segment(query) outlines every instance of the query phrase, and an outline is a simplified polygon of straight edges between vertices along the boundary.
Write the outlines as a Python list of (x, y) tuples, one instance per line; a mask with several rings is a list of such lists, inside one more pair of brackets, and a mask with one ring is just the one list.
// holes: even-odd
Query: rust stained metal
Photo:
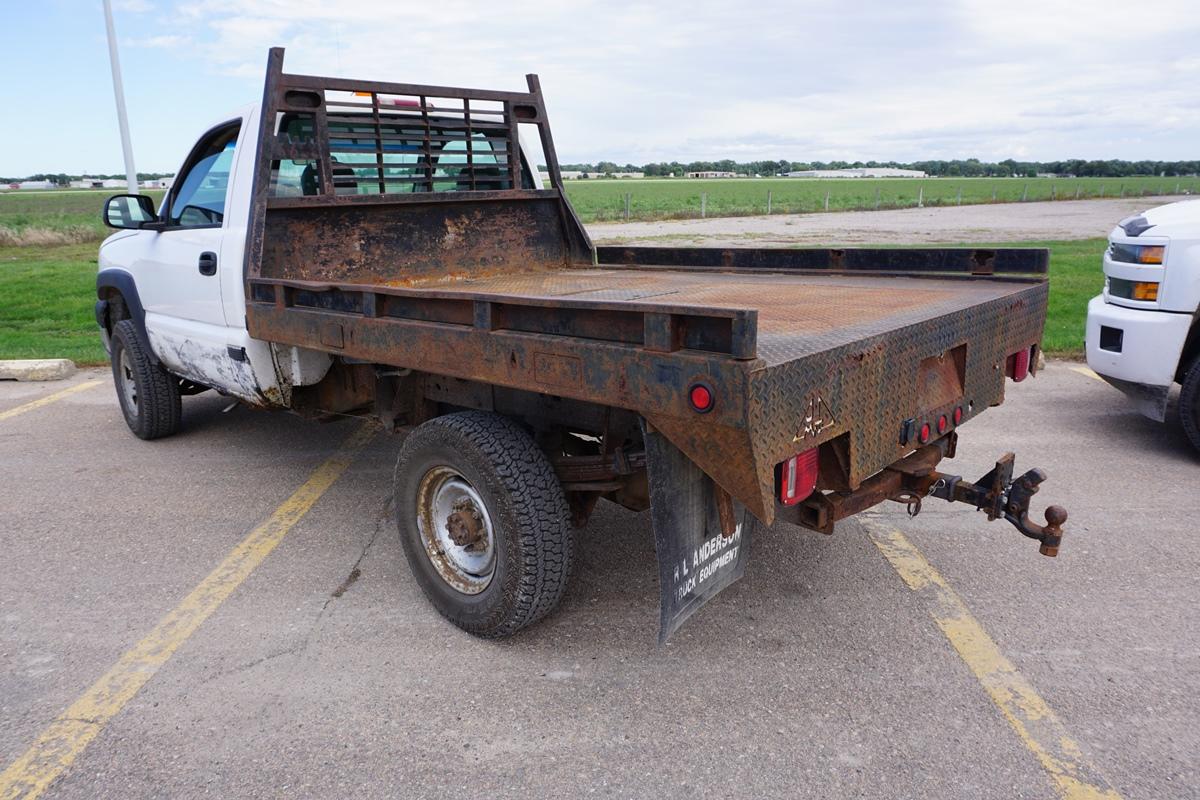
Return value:
[(729, 538), (736, 532), (737, 524), (732, 496), (726, 491), (716, 486), (714, 492), (715, 502), (718, 514), (721, 534), (724, 538)]
[(471, 502), (463, 502), (455, 506), (445, 523), (450, 538), (457, 546), (470, 548), (480, 542), (483, 538), (484, 528), (479, 510)]
[(264, 244), (261, 275), (265, 277), (347, 284), (416, 285), (431, 279), (467, 279), (564, 267), (570, 255), (561, 236), (555, 199), (535, 198), (500, 202), (424, 203), (272, 209), (267, 214), (270, 233)]
[[(839, 472), (837, 487), (869, 497), (895, 493), (894, 477), (872, 478), (914, 450), (896, 437), (906, 416), (947, 414), (962, 405), (964, 421), (1004, 399), (1004, 361), (1010, 353), (1039, 344), (1046, 306), (1046, 250), (915, 249), (593, 248), (564, 194), (540, 90), (532, 75), (526, 92), (500, 92), (297, 76), (282, 73), (282, 50), (271, 51), (246, 254), (247, 325), (255, 338), (334, 352), (357, 360), (621, 409), (641, 415), (754, 515), (768, 523), (775, 517), (774, 468), (787, 456), (828, 443), (834, 458), (822, 456), (822, 476)], [(374, 120), (380, 93), (417, 97), (422, 113), (409, 119), (423, 127), (421, 169), (410, 193), (338, 194), (340, 176), (332, 171), (328, 91), (372, 92), (361, 113), (376, 156), (384, 151), (385, 123)], [(459, 100), (459, 123), (505, 142), (508, 189), (471, 170), (467, 190), (432, 192), (434, 184), (434, 125), (430, 97)], [(298, 144), (277, 137), (274, 125), (280, 111), (313, 114), (316, 158), (325, 168), (318, 195), (270, 197), (272, 163), (299, 153)], [(513, 180), (518, 123), (536, 125), (550, 169), (551, 186), (544, 190), (517, 187)], [(687, 403), (687, 387), (700, 380), (715, 389), (712, 411), (698, 415)], [(823, 424), (804, 427), (818, 397)], [(580, 478), (574, 484), (608, 487), (610, 477)], [(389, 183), (373, 157), (369, 182)], [(485, 100), (497, 106), (489, 122), (476, 114)]]
[(955, 435), (951, 434), (943, 439), (921, 448), (869, 478), (852, 491), (818, 493), (785, 513), (790, 521), (826, 534), (832, 533), (834, 523), (888, 500), (908, 505), (912, 517), (919, 512), (924, 498), (931, 496), (949, 501), (966, 503), (986, 512), (989, 520), (1005, 519), (1024, 535), (1038, 541), (1040, 554), (1052, 557), (1057, 555), (1063, 536), (1062, 526), (1068, 518), (1066, 510), (1059, 506), (1050, 506), (1045, 510), (1046, 526), (1035, 524), (1029, 517), (1030, 500), (1047, 477), (1040, 469), (1030, 470), (1014, 480), (1012, 476), (1014, 458), (1012, 452), (1003, 455), (994, 468), (976, 483), (966, 481), (957, 476), (937, 471), (938, 464), (945, 457), (954, 455)]

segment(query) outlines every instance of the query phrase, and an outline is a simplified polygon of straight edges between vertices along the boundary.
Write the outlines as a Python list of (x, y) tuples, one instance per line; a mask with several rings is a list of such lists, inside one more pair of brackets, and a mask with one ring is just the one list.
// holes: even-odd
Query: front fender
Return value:
[(145, 326), (145, 312), (139, 296), (133, 276), (125, 270), (110, 268), (99, 271), (96, 282), (98, 299), (95, 309), (97, 323), (107, 334), (109, 323), (116, 321), (108, 319), (111, 306), (111, 296), (114, 292), (120, 295), (130, 318), (134, 323), (140, 344), (156, 366), (160, 361), (150, 345)]

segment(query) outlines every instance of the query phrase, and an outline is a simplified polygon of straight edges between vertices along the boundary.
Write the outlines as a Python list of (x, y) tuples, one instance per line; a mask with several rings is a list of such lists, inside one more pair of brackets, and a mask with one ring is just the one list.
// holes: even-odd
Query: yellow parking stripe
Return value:
[(928, 604), (931, 616), (1025, 745), (1035, 756), (1048, 775), (1059, 796), (1065, 800), (1120, 800), (1120, 795), (1088, 761), (1051, 708), (999, 649), (959, 596), (913, 544), (898, 530), (876, 520), (864, 519), (863, 523), (873, 542), (908, 586)]
[(103, 382), (99, 380), (88, 380), (35, 400), (0, 413), (0, 421), (5, 420), (46, 405), (50, 404), (68, 396), (91, 388)]
[(52, 722), (25, 753), (0, 774), (0, 798), (7, 800), (37, 798), (61, 775), (113, 717), (124, 707), (178, 649), (265, 559), (350, 464), (355, 453), (370, 439), (376, 429), (368, 422), (348, 437), (339, 450), (312, 473), (306, 482), (232, 550), (226, 558), (143, 639), (120, 658), (116, 664)]
[(1108, 383), (1098, 374), (1086, 366), (1072, 366), (1071, 369), (1076, 372), (1106, 384)]

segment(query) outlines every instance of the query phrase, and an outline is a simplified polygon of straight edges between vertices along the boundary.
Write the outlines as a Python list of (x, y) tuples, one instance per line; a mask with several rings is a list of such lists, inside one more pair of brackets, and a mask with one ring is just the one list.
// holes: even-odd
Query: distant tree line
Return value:
[(720, 171), (746, 175), (777, 176), (793, 171), (885, 167), (921, 170), (932, 176), (971, 177), (1033, 177), (1041, 172), (1080, 177), (1175, 176), (1200, 174), (1200, 160), (1180, 161), (1143, 161), (1070, 159), (1058, 161), (1034, 162), (1009, 159), (998, 162), (985, 162), (975, 158), (969, 159), (919, 161), (910, 163), (870, 161), (793, 162), (788, 160), (739, 162), (733, 160), (649, 163), (640, 166), (603, 161), (593, 164), (560, 164), (562, 170), (604, 174), (639, 171), (648, 176), (682, 176), (688, 172)]
[[(81, 180), (85, 177), (91, 179), (125, 179), (126, 174), (97, 174), (91, 173), (84, 175), (71, 175), (60, 173), (54, 174), (39, 173), (23, 177), (0, 177), (0, 183), (7, 184), (25, 181), (48, 181), (59, 186), (68, 186), (72, 181)], [(137, 175), (139, 181), (154, 180), (172, 176), (173, 173), (139, 173)]]

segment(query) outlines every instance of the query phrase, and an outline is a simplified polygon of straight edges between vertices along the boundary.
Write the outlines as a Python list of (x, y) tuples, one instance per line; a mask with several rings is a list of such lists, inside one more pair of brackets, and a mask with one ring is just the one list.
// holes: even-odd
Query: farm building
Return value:
[(736, 173), (728, 171), (698, 171), (696, 172), (690, 172), (686, 173), (686, 177), (691, 178), (731, 178), (736, 177)]
[(70, 185), (74, 188), (94, 189), (109, 188), (121, 188), (126, 186), (126, 182), (119, 179), (106, 179), (87, 177), (86, 176), (78, 180), (72, 181)]
[[(560, 172), (561, 177), (565, 180), (605, 178), (621, 178), (638, 179), (644, 177), (644, 172), (639, 172), (623, 171), (606, 173), (595, 171), (564, 170)], [(543, 181), (549, 181), (549, 174), (546, 172), (540, 172)]]
[(32, 180), (22, 181), (14, 185), (17, 188), (22, 190), (37, 189), (52, 189), (56, 187), (56, 184), (51, 181), (45, 180), (36, 181)]
[(927, 177), (926, 171), (883, 167), (859, 168), (793, 171), (786, 173), (786, 177), (809, 178), (886, 178), (890, 177), (909, 178), (922, 178)]

